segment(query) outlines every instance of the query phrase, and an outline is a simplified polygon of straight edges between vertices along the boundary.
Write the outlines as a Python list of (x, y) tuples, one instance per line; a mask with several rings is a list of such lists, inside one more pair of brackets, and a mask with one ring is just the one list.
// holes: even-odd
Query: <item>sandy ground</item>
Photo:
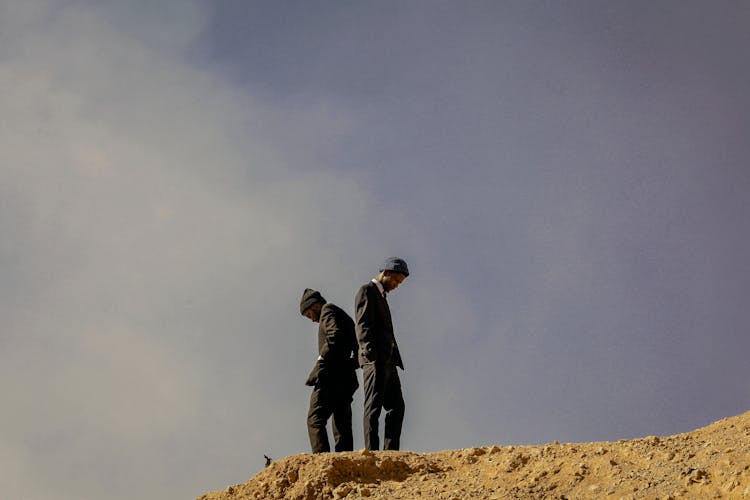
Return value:
[(445, 500), (521, 498), (536, 499), (599, 499), (750, 498), (750, 412), (723, 420), (693, 432), (666, 437), (650, 437), (612, 442), (561, 444), (557, 442), (538, 446), (493, 446), (428, 453), (369, 451), (290, 456), (273, 463), (246, 483), (228, 487), (224, 490), (199, 496), (198, 500), (288, 499), (306, 500), (329, 499), (412, 499)]

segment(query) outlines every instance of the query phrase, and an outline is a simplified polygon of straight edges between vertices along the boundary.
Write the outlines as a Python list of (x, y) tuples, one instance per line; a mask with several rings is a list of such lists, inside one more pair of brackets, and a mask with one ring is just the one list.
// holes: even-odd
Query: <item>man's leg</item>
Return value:
[(343, 387), (337, 397), (333, 407), (333, 415), (332, 424), (335, 447), (336, 452), (353, 450), (352, 417), (351, 405), (352, 399), (348, 389)]
[(379, 450), (379, 438), (378, 434), (379, 418), (383, 402), (383, 366), (378, 366), (374, 363), (368, 363), (363, 366), (364, 414), (363, 418), (364, 424), (364, 444), (366, 449), (371, 450)]
[(330, 392), (329, 390), (316, 385), (313, 389), (310, 400), (310, 404), (307, 421), (308, 432), (313, 453), (329, 452), (330, 448), (326, 426), (327, 421), (333, 411), (330, 399)]
[(400, 450), (400, 437), (405, 408), (399, 376), (395, 365), (388, 365), (385, 369), (386, 374), (383, 395), (383, 406), (386, 410), (384, 436), (384, 450)]

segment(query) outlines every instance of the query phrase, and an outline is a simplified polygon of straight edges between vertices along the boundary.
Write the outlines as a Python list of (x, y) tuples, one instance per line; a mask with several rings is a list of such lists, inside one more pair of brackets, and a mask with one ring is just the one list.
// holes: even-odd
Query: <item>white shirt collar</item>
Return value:
[(374, 283), (380, 292), (381, 296), (385, 297), (386, 295), (386, 293), (382, 284), (376, 279), (375, 279), (370, 280)]

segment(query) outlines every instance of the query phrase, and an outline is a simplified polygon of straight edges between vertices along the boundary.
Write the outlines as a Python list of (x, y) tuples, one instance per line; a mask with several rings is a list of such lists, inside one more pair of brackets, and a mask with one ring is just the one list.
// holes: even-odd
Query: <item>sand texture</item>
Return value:
[(430, 453), (367, 451), (290, 456), (275, 462), (244, 484), (229, 486), (225, 490), (198, 496), (199, 500), (288, 499), (303, 500), (332, 499), (412, 499), (445, 500), (521, 498), (528, 499), (599, 499), (750, 498), (750, 412), (684, 434), (607, 442), (561, 444), (557, 443), (535, 446), (490, 446)]

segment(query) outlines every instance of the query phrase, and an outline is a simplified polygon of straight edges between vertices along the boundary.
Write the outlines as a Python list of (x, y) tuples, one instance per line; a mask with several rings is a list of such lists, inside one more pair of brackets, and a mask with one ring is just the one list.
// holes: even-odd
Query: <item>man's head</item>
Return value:
[(389, 257), (379, 269), (379, 273), (376, 279), (382, 284), (385, 291), (391, 291), (398, 287), (409, 275), (408, 266), (404, 260), (396, 257)]
[(318, 322), (320, 319), (320, 315), (322, 307), (326, 302), (320, 293), (309, 288), (304, 290), (300, 305), (300, 313), (314, 322)]

